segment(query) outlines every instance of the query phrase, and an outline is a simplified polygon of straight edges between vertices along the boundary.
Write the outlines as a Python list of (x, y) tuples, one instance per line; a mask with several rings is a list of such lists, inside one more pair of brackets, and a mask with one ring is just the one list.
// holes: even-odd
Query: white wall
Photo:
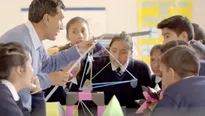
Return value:
[[(104, 18), (104, 19), (99, 20), (105, 25), (99, 25), (99, 28), (95, 27), (95, 29), (92, 28), (93, 35), (97, 35), (100, 33), (118, 33), (125, 30), (128, 32), (137, 31), (137, 0), (64, 0), (65, 5), (68, 7), (105, 7), (106, 11), (102, 14)], [(0, 9), (1, 18), (0, 25), (0, 35), (7, 31), (9, 29), (19, 24), (23, 23), (27, 21), (27, 12), (21, 13), (20, 8), (24, 7), (28, 7), (30, 3), (33, 0), (1, 0)], [(193, 22), (199, 23), (205, 30), (205, 10), (204, 3), (205, 5), (205, 0), (193, 0)], [(49, 41), (44, 42), (46, 47), (49, 47), (57, 43), (60, 44), (67, 42), (64, 35), (66, 31), (62, 31), (62, 32), (56, 41), (57, 42), (47, 42)], [(69, 17), (66, 19), (69, 19), (73, 17), (71, 16), (67, 13), (66, 17)], [(80, 13), (83, 14), (85, 13)], [(96, 16), (91, 16), (94, 17)], [(101, 30), (98, 29), (100, 28)]]
[(193, 22), (200, 24), (201, 27), (202, 25), (202, 27), (205, 31), (205, 5), (204, 7), (205, 3), (205, 0), (193, 0), (193, 8), (192, 12)]
[[(105, 7), (106, 11), (102, 14), (104, 19), (105, 20), (99, 19), (103, 21), (102, 23), (104, 27), (102, 27), (102, 25), (97, 28), (97, 27), (90, 29), (94, 32), (93, 35), (95, 35), (101, 33), (118, 33), (125, 30), (128, 32), (136, 31), (137, 27), (137, 23), (136, 18), (137, 20), (136, 13), (137, 15), (136, 6), (136, 0), (64, 0), (64, 4), (68, 7)], [(27, 12), (22, 12), (19, 10), (23, 7), (28, 7), (30, 3), (33, 0), (1, 0), (0, 9), (1, 7), (0, 13), (2, 17), (1, 16), (0, 27), (0, 35), (7, 31), (9, 29), (19, 24), (23, 23), (27, 21)], [(46, 48), (56, 44), (56, 43), (60, 44), (64, 44), (66, 41), (64, 34), (65, 36), (65, 31), (62, 31), (59, 35), (56, 41), (54, 42), (45, 41), (44, 43)], [(69, 16), (69, 13), (65, 13), (67, 18), (68, 19), (72, 18), (75, 14), (70, 14), (73, 16)], [(65, 23), (69, 20), (64, 20)], [(100, 32), (98, 31), (94, 31), (96, 30), (100, 30)], [(96, 16), (92, 16), (90, 17), (94, 17)], [(95, 17), (98, 18), (98, 16)]]

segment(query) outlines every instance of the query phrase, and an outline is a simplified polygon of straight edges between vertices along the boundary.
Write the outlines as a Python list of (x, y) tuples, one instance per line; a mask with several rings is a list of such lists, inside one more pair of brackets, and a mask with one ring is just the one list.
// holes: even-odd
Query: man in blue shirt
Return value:
[[(42, 43), (42, 41), (47, 39), (50, 40), (55, 40), (57, 35), (63, 27), (62, 21), (63, 17), (64, 19), (63, 10), (65, 7), (62, 1), (60, 0), (33, 0), (30, 5), (29, 8), (29, 12), (28, 16), (29, 20), (26, 24), (22, 24), (15, 27), (8, 31), (1, 37), (0, 38), (0, 43), (14, 42), (18, 42), (19, 43), (29, 51), (32, 57), (32, 64), (34, 69), (34, 73), (36, 74), (39, 79), (41, 87), (43, 90), (51, 86), (51, 81), (49, 77), (48, 78), (48, 73), (59, 70), (80, 57), (80, 53), (82, 53), (86, 51), (93, 43), (92, 41), (84, 41), (75, 46), (61, 52), (57, 54), (52, 56), (48, 56), (44, 47)], [(29, 89), (25, 89), (19, 92), (19, 94), (23, 103), (23, 105), (28, 111), (32, 111), (31, 104), (31, 99), (30, 91)], [(68, 80), (69, 78), (69, 74), (68, 76), (64, 78), (56, 77), (57, 78), (62, 79), (62, 81)], [(45, 115), (45, 113), (39, 113), (38, 116)]]

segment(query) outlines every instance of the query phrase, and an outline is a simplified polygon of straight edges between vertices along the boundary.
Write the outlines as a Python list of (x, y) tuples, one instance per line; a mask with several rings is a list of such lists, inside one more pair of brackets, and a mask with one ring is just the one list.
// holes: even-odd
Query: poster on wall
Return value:
[(152, 32), (150, 35), (146, 36), (138, 37), (137, 42), (138, 47), (139, 49), (137, 50), (139, 54), (138, 55), (138, 59), (142, 60), (149, 64), (150, 63), (149, 58), (150, 51), (153, 46), (162, 42), (162, 39), (160, 31), (156, 27), (157, 25), (160, 21), (173, 15), (182, 15), (186, 16), (189, 20), (192, 20), (192, 0), (137, 0), (137, 25), (138, 31), (140, 31), (151, 30)]

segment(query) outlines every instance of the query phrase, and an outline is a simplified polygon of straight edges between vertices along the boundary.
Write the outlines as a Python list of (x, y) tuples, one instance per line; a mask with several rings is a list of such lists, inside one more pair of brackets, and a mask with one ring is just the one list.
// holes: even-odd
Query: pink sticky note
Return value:
[(138, 114), (143, 113), (143, 112), (147, 107), (148, 106), (146, 102), (144, 102), (136, 112)]
[(156, 102), (157, 100), (151, 97), (147, 92), (143, 92), (143, 94), (146, 100), (152, 102)]
[(79, 92), (78, 95), (80, 101), (85, 100), (92, 100), (92, 93), (88, 92)]
[(74, 106), (66, 106), (66, 116), (73, 116), (74, 114)]
[(97, 116), (102, 116), (103, 112), (104, 112), (105, 106), (97, 106)]

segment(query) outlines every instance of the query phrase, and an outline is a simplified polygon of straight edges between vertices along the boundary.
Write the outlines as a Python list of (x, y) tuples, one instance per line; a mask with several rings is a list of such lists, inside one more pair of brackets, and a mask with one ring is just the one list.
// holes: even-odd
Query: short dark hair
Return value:
[(166, 28), (170, 29), (176, 33), (178, 35), (179, 35), (183, 32), (186, 32), (188, 35), (188, 41), (193, 39), (194, 37), (194, 32), (193, 27), (191, 23), (188, 19), (187, 17), (180, 15), (175, 15), (163, 20), (159, 23), (158, 23), (157, 27), (158, 29), (162, 29)]
[(198, 40), (204, 44), (205, 44), (205, 33), (203, 29), (197, 24), (196, 23), (192, 23), (194, 31), (194, 39), (197, 40)]
[(196, 56), (196, 52), (192, 50), (192, 49), (187, 46), (181, 45), (174, 47), (165, 52), (161, 57), (161, 61), (167, 68), (171, 68), (177, 73), (179, 77), (184, 78), (188, 76), (197, 75), (198, 75), (199, 71), (200, 64), (199, 61), (198, 57)]
[(117, 41), (124, 41), (128, 44), (129, 50), (131, 50), (132, 52), (133, 48), (133, 44), (132, 37), (129, 35), (125, 33), (127, 32), (122, 32), (122, 33), (114, 36), (111, 41), (109, 45), (110, 48), (114, 42)]
[(38, 23), (40, 22), (45, 14), (50, 14), (48, 15), (55, 16), (57, 13), (57, 7), (59, 7), (63, 9), (65, 8), (65, 7), (62, 1), (60, 0), (33, 0), (30, 5), (29, 8), (29, 10), (28, 17), (31, 22)]
[(15, 67), (20, 66), (25, 67), (25, 64), (29, 59), (27, 51), (26, 51), (20, 44), (16, 43), (11, 42), (13, 43), (0, 44), (0, 65), (1, 63), (0, 70), (0, 79), (4, 79), (8, 80), (9, 79), (12, 68)]
[(189, 42), (189, 44), (193, 49), (194, 47), (194, 51), (195, 49), (198, 54), (200, 58), (200, 59), (205, 60), (205, 45), (200, 42), (200, 41), (193, 40)]
[(161, 46), (161, 52), (162, 54), (168, 50), (179, 45), (182, 45), (189, 46), (188, 42), (187, 42), (183, 40), (172, 40), (166, 43)]
[(161, 44), (157, 44), (153, 46), (150, 52), (150, 57), (152, 55), (155, 50), (157, 50), (161, 51), (162, 44), (161, 46)]
[(68, 37), (68, 32), (72, 24), (73, 24), (78, 21), (80, 21), (84, 23), (86, 23), (86, 24), (88, 28), (89, 33), (90, 32), (89, 25), (87, 21), (88, 20), (83, 19), (85, 18), (79, 17), (75, 17), (70, 20), (68, 22), (66, 26), (66, 33)]

